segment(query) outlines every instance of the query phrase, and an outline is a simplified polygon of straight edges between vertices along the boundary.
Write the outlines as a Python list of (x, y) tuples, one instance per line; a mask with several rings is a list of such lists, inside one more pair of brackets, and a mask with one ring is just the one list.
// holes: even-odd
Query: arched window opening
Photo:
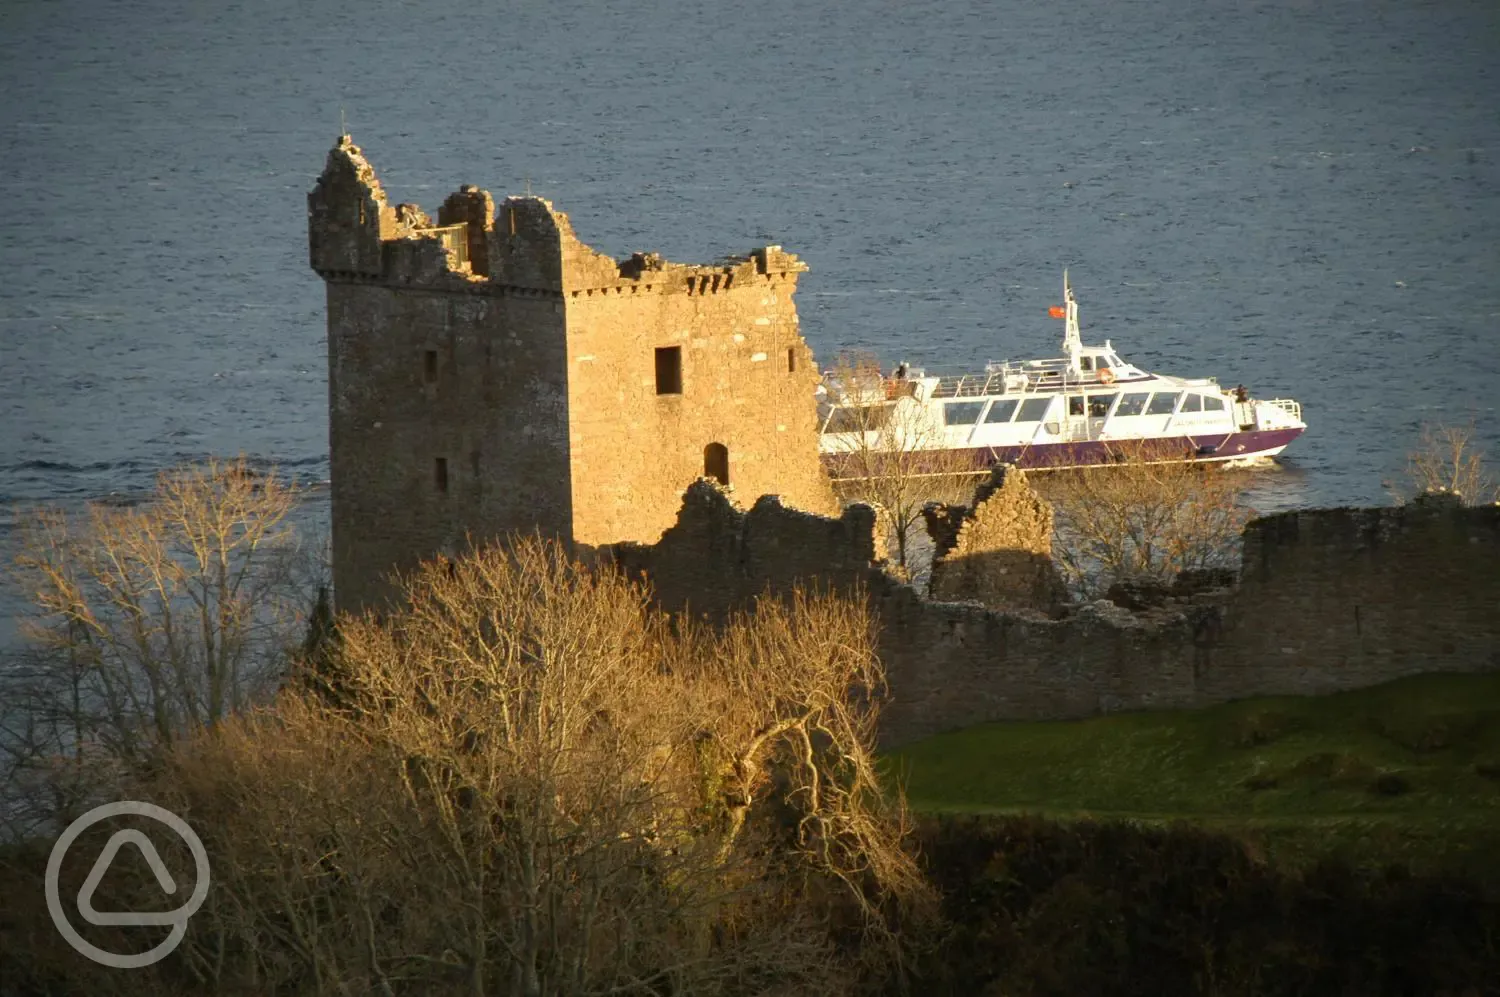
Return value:
[(719, 443), (709, 443), (704, 450), (704, 477), (715, 479), (722, 485), (727, 487), (730, 483), (729, 468), (729, 456), (727, 447)]

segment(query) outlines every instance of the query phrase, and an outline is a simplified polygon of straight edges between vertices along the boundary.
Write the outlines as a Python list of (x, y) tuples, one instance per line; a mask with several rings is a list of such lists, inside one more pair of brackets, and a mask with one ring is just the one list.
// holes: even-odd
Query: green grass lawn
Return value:
[(1034, 813), (1061, 819), (1118, 819), (1156, 823), (1184, 820), (1242, 836), (1274, 858), (1299, 863), (1332, 853), (1363, 863), (1401, 861), (1424, 871), (1447, 869), (1500, 880), (1500, 674), (1419, 676), (1368, 689), (1322, 697), (1261, 698), (1192, 711), (1134, 713), (1069, 722), (992, 724), (934, 737), (892, 753), (885, 761), (899, 775), (915, 812)]

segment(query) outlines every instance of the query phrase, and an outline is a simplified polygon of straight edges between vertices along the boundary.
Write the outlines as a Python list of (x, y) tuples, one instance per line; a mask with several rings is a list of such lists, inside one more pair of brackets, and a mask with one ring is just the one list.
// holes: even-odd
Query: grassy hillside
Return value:
[(1035, 813), (1058, 818), (1088, 817), (1161, 823), (1183, 820), (1246, 837), (1278, 858), (1300, 863), (1329, 853), (1362, 862), (1404, 861), (1416, 869), (1442, 868), (1500, 879), (1500, 674), (1468, 676), (1419, 676), (1360, 691), (1323, 697), (1263, 698), (1192, 711), (1136, 713), (1071, 722), (993, 724), (935, 737), (896, 752), (887, 760), (904, 781), (913, 809), (933, 813)]

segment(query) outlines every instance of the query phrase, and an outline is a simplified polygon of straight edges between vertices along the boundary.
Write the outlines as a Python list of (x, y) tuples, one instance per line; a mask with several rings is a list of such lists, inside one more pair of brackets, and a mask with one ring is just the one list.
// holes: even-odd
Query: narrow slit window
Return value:
[(439, 457), (434, 460), (434, 484), (437, 491), (443, 494), (447, 494), (449, 482), (447, 458)]
[(426, 384), (432, 384), (436, 382), (437, 378), (437, 365), (438, 359), (436, 350), (426, 350), (424, 356), (424, 379)]
[(796, 361), (796, 352), (795, 347), (789, 347), (786, 354), (787, 360), (787, 371), (790, 373), (795, 373), (797, 368)]
[(681, 347), (675, 346), (655, 349), (655, 360), (656, 394), (661, 395), (680, 395), (682, 391)]
[(704, 450), (704, 477), (715, 479), (723, 486), (728, 486), (730, 482), (729, 473), (729, 454), (726, 446), (719, 443), (709, 443)]

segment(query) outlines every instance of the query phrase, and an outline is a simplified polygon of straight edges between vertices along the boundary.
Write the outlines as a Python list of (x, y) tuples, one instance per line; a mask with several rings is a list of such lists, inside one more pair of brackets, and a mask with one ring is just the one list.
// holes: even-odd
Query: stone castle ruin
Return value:
[(1246, 530), (1239, 578), (1210, 579), (1060, 610), (1063, 586), (1050, 556), (1053, 513), (1018, 473), (998, 472), (969, 507), (934, 507), (926, 515), (937, 553), (930, 600), (885, 572), (874, 511), (859, 505), (840, 511), (818, 457), (814, 360), (800, 333), (793, 297), (804, 263), (774, 245), (719, 266), (680, 265), (643, 252), (617, 262), (579, 241), (566, 216), (538, 197), (508, 197), (498, 207), (486, 191), (466, 185), (445, 200), (435, 220), (411, 204), (390, 205), (372, 167), (347, 135), (339, 138), (309, 199), (309, 261), (327, 286), (334, 581), (340, 610), (376, 609), (395, 592), (389, 573), (514, 532), (541, 531), (647, 578), (665, 609), (715, 615), (799, 586), (859, 589), (872, 601), (892, 698), (880, 725), (886, 746), (986, 721), (1076, 718), (1120, 710), (1195, 706), (1255, 695), (1325, 693), (1425, 672), (1500, 669), (1500, 507), (1468, 509), (1440, 495), (1397, 508), (1310, 510), (1256, 519)]
[(391, 594), (388, 573), (511, 531), (535, 531), (584, 545), (654, 540), (670, 525), (684, 487), (705, 474), (749, 497), (773, 492), (797, 507), (832, 512), (837, 506), (817, 457), (814, 390), (819, 375), (799, 330), (793, 296), (805, 263), (777, 246), (764, 246), (721, 266), (680, 265), (643, 252), (618, 262), (578, 240), (567, 217), (540, 197), (508, 197), (497, 208), (490, 193), (466, 184), (444, 201), (435, 220), (411, 203), (392, 206), (364, 153), (344, 134), (336, 143), (309, 199), (309, 264), (327, 283), (333, 563), (340, 609), (375, 607)]

